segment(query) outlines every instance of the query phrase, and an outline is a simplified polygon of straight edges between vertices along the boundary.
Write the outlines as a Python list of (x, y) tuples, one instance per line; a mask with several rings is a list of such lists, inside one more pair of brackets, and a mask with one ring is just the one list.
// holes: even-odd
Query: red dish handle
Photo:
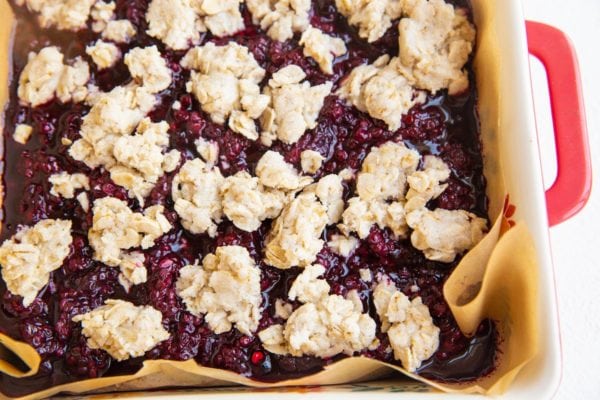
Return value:
[(591, 162), (583, 97), (578, 62), (574, 48), (568, 37), (561, 31), (551, 26), (536, 22), (526, 21), (529, 52), (541, 61), (547, 72), (552, 114), (554, 124), (557, 159), (557, 179), (546, 193), (549, 223), (551, 227), (561, 223), (576, 215), (584, 207), (590, 196), (592, 181)]

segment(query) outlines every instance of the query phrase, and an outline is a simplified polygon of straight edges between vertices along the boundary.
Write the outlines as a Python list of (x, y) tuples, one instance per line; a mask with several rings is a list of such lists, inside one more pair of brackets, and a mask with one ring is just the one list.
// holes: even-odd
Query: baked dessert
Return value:
[(401, 366), (424, 377), (449, 382), (475, 380), (493, 371), (498, 341), (493, 321), (484, 321), (473, 339), (462, 335), (442, 295), (443, 284), (463, 255), (481, 240), (489, 223), (470, 58), (476, 38), (468, 1), (420, 0), (174, 1), (16, 0), (13, 4), (17, 16), (10, 101), (5, 113), (5, 192), (0, 251), (1, 278), (0, 332), (34, 346), (43, 360), (37, 376), (19, 379), (0, 374), (0, 391), (12, 397), (77, 380), (135, 373), (145, 359), (195, 360), (202, 365), (230, 370), (257, 380), (274, 381), (309, 375), (344, 357), (365, 356)]

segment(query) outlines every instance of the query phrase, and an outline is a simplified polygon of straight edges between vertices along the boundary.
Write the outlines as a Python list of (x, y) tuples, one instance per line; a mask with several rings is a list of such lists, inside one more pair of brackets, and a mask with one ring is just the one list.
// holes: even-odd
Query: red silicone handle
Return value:
[(577, 214), (585, 205), (590, 195), (592, 181), (591, 162), (582, 89), (577, 58), (574, 48), (569, 39), (562, 31), (542, 23), (526, 21), (529, 52), (541, 61), (547, 72), (552, 114), (554, 124), (558, 171), (556, 180), (546, 194), (549, 224), (553, 226), (565, 221)]

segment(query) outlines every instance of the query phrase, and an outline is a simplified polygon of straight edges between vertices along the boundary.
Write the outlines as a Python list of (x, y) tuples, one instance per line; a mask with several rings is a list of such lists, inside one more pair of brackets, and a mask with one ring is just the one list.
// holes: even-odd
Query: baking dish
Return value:
[[(477, 24), (480, 30), (480, 50), (476, 62), (481, 97), (480, 108), (483, 130), (493, 133), (498, 139), (497, 143), (503, 159), (511, 160), (506, 162), (507, 182), (511, 206), (507, 208), (507, 216), (515, 220), (524, 220), (534, 234), (543, 271), (540, 284), (541, 290), (541, 308), (549, 319), (541, 322), (545, 336), (541, 364), (545, 365), (544, 373), (548, 373), (550, 377), (555, 375), (555, 370), (545, 371), (550, 367), (557, 365), (557, 337), (555, 307), (552, 300), (551, 270), (548, 256), (547, 239), (542, 228), (547, 225), (544, 213), (541, 179), (534, 146), (533, 127), (530, 95), (527, 90), (527, 61), (524, 50), (523, 29), (514, 22), (520, 20), (516, 2), (506, 2), (500, 6), (489, 1), (474, 2)], [(560, 182), (575, 183), (585, 187), (587, 173), (579, 173), (584, 179), (580, 181), (565, 180), (565, 176), (559, 173), (559, 180), (549, 195), (549, 205), (553, 204), (554, 199), (564, 199), (560, 196), (565, 188)], [(572, 198), (558, 203), (558, 208), (552, 208), (555, 220), (572, 212), (581, 202)], [(575, 190), (569, 186), (568, 192), (586, 195), (581, 186)], [(559, 165), (565, 158), (561, 148)], [(576, 160), (585, 163), (586, 158)], [(569, 163), (569, 167), (573, 168), (574, 164)]]

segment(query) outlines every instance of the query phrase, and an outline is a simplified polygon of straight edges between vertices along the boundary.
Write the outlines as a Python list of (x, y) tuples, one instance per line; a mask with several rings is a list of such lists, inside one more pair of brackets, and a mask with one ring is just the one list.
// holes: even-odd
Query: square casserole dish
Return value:
[[(568, 39), (559, 31), (543, 24), (524, 22), (520, 0), (472, 0), (478, 35), (475, 68), (479, 100), (478, 107), (482, 131), (491, 136), (503, 166), (510, 206), (504, 211), (511, 220), (524, 221), (531, 232), (536, 247), (539, 267), (539, 353), (518, 375), (513, 384), (503, 397), (512, 399), (549, 398), (556, 392), (561, 378), (561, 352), (558, 313), (548, 228), (573, 216), (585, 205), (591, 186), (591, 170), (584, 111), (576, 57)], [(382, 381), (326, 387), (264, 389), (234, 388), (188, 389), (184, 391), (162, 391), (149, 393), (95, 395), (95, 399), (124, 397), (181, 399), (201, 395), (226, 399), (262, 398), (292, 399), (307, 395), (316, 399), (334, 398), (341, 394), (348, 398), (363, 398), (366, 391), (373, 398), (384, 398), (392, 394), (396, 398), (440, 398), (440, 393), (412, 381), (397, 378)], [(544, 191), (533, 104), (529, 66), (529, 52), (540, 59), (547, 69), (554, 121), (557, 148), (558, 170), (557, 180), (548, 192)], [(10, 79), (12, 20), (8, 0), (0, 0), (2, 19), (0, 26), (0, 102), (6, 102), (7, 85)], [(478, 396), (468, 395), (447, 395), (453, 398), (473, 398)], [(490, 149), (484, 148), (484, 157)]]

